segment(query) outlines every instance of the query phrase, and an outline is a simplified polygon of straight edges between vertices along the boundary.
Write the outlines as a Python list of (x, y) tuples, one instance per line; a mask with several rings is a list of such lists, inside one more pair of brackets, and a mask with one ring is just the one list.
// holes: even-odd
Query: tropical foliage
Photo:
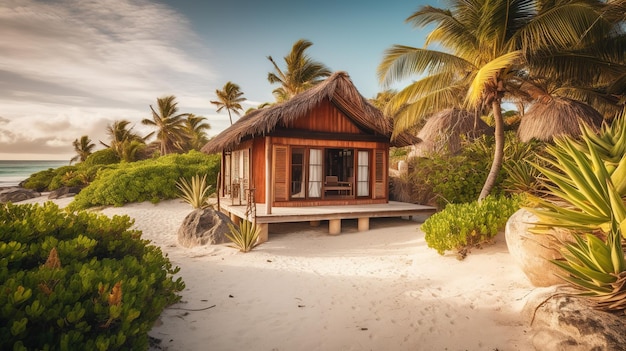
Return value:
[(231, 223), (227, 223), (231, 233), (225, 233), (226, 237), (230, 239), (236, 248), (237, 248), (242, 252), (247, 252), (251, 251), (254, 247), (258, 245), (258, 239), (260, 232), (260, 228), (256, 224), (244, 219), (240, 221), (238, 228)]
[(190, 113), (184, 121), (185, 131), (188, 137), (186, 145), (185, 151), (195, 150), (199, 151), (208, 141), (207, 131), (211, 128), (210, 124), (206, 123), (206, 118), (201, 116), (197, 116)]
[(49, 202), (43, 205), (0, 205), (0, 328), (0, 350), (147, 350), (149, 345), (148, 333), (165, 307), (180, 300), (179, 294), (185, 286), (181, 279), (172, 279), (178, 271), (158, 248), (141, 239), (141, 232), (130, 229), (134, 222), (127, 216), (110, 218), (90, 212), (68, 212)]
[(203, 208), (209, 206), (209, 198), (211, 186), (206, 183), (206, 174), (201, 177), (197, 174), (189, 180), (182, 178), (176, 183), (177, 188), (179, 189), (181, 198), (195, 209)]
[(426, 220), (421, 227), (425, 234), (425, 240), (430, 248), (434, 248), (441, 255), (450, 250), (455, 250), (459, 259), (464, 259), (470, 249), (490, 241), (499, 231), (503, 229), (509, 217), (519, 209), (524, 197), (516, 196), (510, 198), (489, 196), (482, 202), (475, 201), (470, 203), (456, 204), (450, 204), (443, 210), (433, 215)]
[(117, 120), (107, 126), (106, 132), (109, 137), (109, 143), (99, 142), (104, 146), (113, 150), (119, 159), (128, 162), (136, 161), (137, 151), (141, 145), (145, 143), (144, 139), (138, 134), (133, 131), (134, 126), (130, 126), (130, 121), (126, 120)]
[(228, 113), (231, 126), (233, 124), (231, 112), (237, 114), (235, 115), (240, 116), (242, 109), (241, 103), (247, 99), (243, 97), (243, 93), (238, 85), (229, 81), (224, 86), (221, 90), (216, 90), (215, 93), (218, 99), (218, 100), (210, 102), (218, 107), (216, 111), (219, 113), (225, 108)]
[(73, 144), (74, 150), (77, 154), (77, 155), (73, 157), (70, 161), (70, 163), (75, 162), (82, 162), (86, 160), (88, 156), (92, 153), (95, 146), (92, 142), (87, 135), (83, 135), (80, 139), (75, 139), (72, 144)]
[[(578, 1), (557, 3), (526, 0), (513, 2), (504, 0), (490, 1), (482, 0), (470, 2), (451, 0), (447, 9), (424, 6), (406, 20), (417, 27), (435, 25), (426, 40), (426, 49), (397, 45), (388, 49), (378, 71), (380, 81), (386, 85), (414, 77), (421, 77), (399, 92), (387, 105), (386, 112), (396, 120), (395, 134), (409, 129), (435, 112), (452, 107), (462, 107), (485, 112), (490, 110), (494, 117), (496, 144), (492, 164), (479, 198), (483, 199), (489, 194), (495, 184), (502, 165), (504, 144), (504, 126), (501, 103), (507, 98), (513, 101), (529, 101), (552, 98), (540, 83), (540, 77), (550, 76), (554, 80), (579, 81), (581, 71), (589, 78), (590, 62), (599, 62), (592, 71), (598, 77), (610, 77), (610, 60), (622, 54), (620, 63), (623, 67), (623, 52), (613, 47), (611, 58), (589, 55), (589, 51), (606, 52), (608, 48), (598, 51), (598, 45), (604, 45), (608, 28), (616, 27), (601, 15), (593, 2)], [(438, 45), (443, 51), (428, 49), (432, 45)], [(595, 79), (599, 82), (606, 82), (602, 79)]]
[[(623, 240), (623, 233), (626, 228), (626, 207), (623, 200), (625, 190), (623, 185), (626, 181), (626, 162), (624, 158), (626, 150), (626, 140), (622, 126), (615, 127), (605, 127), (600, 135), (593, 134), (588, 128), (584, 128), (582, 140), (578, 141), (567, 138), (558, 139), (555, 144), (547, 148), (551, 157), (544, 159), (552, 168), (537, 166), (546, 177), (545, 184), (550, 194), (561, 201), (538, 198), (538, 207), (528, 209), (539, 218), (536, 229), (538, 233), (549, 234), (552, 228), (565, 228), (573, 233), (575, 242), (563, 243), (563, 260), (553, 261), (564, 270), (563, 278), (579, 291), (581, 295), (589, 297), (600, 309), (626, 311), (626, 265), (624, 261)], [(621, 125), (621, 119), (617, 121)]]
[(158, 158), (130, 163), (121, 163), (113, 167), (101, 170), (95, 179), (75, 197), (69, 208), (73, 209), (83, 209), (95, 206), (108, 205), (121, 206), (127, 203), (149, 201), (156, 203), (161, 200), (177, 198), (179, 194), (175, 183), (181, 178), (190, 178), (197, 174), (207, 174), (207, 179), (216, 179), (220, 166), (219, 155), (208, 155), (194, 151), (184, 154), (174, 154)]
[(162, 156), (170, 153), (184, 150), (184, 146), (187, 135), (185, 128), (185, 119), (188, 114), (179, 114), (177, 104), (175, 100), (175, 96), (171, 95), (166, 97), (157, 98), (157, 109), (150, 105), (152, 116), (151, 120), (147, 118), (142, 120), (142, 124), (155, 127), (156, 131), (148, 135), (146, 139), (156, 133), (156, 141), (159, 146), (160, 153)]
[(283, 71), (270, 55), (268, 59), (272, 64), (274, 68), (274, 72), (268, 73), (267, 79), (272, 84), (280, 84), (280, 87), (276, 88), (273, 92), (277, 102), (283, 102), (323, 81), (325, 78), (330, 76), (332, 72), (322, 63), (315, 61), (304, 52), (314, 44), (306, 39), (300, 39), (293, 45), (292, 49), (288, 55), (283, 58), (287, 68)]

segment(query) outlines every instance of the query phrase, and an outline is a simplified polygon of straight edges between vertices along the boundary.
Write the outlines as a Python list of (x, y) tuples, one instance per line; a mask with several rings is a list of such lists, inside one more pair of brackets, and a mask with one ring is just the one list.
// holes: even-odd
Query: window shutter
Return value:
[(274, 153), (273, 157), (274, 163), (274, 172), (273, 176), (274, 180), (274, 201), (288, 201), (288, 192), (289, 188), (288, 183), (288, 150), (287, 146), (280, 146), (276, 145), (278, 146), (274, 146)]
[(375, 166), (374, 189), (374, 194), (373, 198), (385, 198), (386, 196), (385, 171), (386, 163), (384, 150), (375, 150), (375, 160), (374, 162)]

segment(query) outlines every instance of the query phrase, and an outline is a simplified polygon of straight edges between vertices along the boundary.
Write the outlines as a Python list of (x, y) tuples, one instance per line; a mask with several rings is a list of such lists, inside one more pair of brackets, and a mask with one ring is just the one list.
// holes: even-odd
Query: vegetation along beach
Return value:
[(472, 350), (505, 351), (626, 350), (626, 86), (626, 3), (621, 0), (522, 1), (364, 2), (357, 8), (340, 1), (293, 4), (229, 2), (224, 4), (129, 0), (101, 3), (30, 1), (0, 4), (1, 49), (0, 74), (8, 84), (0, 84), (0, 251), (0, 350)]

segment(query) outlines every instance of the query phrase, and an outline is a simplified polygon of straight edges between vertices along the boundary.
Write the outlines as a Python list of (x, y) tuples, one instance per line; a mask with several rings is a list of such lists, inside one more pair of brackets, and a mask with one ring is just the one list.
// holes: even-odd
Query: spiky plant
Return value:
[(255, 224), (245, 219), (240, 222), (238, 227), (236, 227), (232, 224), (228, 222), (228, 226), (231, 232), (224, 235), (231, 240), (236, 248), (237, 248), (242, 252), (247, 252), (251, 251), (254, 247), (258, 245), (258, 239), (260, 232), (260, 228)]
[(575, 241), (563, 244), (562, 252), (564, 259), (552, 261), (566, 272), (561, 277), (568, 282), (583, 295), (593, 301), (598, 308), (611, 311), (626, 310), (626, 267), (622, 245), (622, 233), (626, 228), (626, 207), (614, 182), (622, 183), (626, 182), (626, 177), (616, 175), (616, 167), (607, 166), (606, 160), (601, 157), (596, 143), (588, 132), (583, 132), (581, 143), (568, 138), (557, 139), (555, 145), (546, 148), (552, 158), (544, 158), (550, 167), (537, 166), (546, 177), (544, 183), (550, 194), (565, 202), (557, 203), (538, 198), (539, 208), (528, 209), (537, 215), (538, 219), (536, 233), (549, 233), (552, 228), (561, 227), (572, 231)]
[(626, 264), (621, 243), (622, 239), (622, 231), (626, 229), (626, 221), (622, 221), (620, 225), (613, 219), (613, 225), (607, 237), (606, 242), (592, 234), (581, 235), (574, 235), (575, 242), (565, 244), (562, 251), (564, 259), (551, 261), (569, 274), (559, 276), (580, 291), (580, 295), (587, 297), (600, 309), (610, 311), (626, 311)]
[(209, 206), (209, 194), (211, 186), (206, 183), (206, 179), (207, 175), (205, 174), (204, 176), (196, 175), (192, 177), (190, 181), (184, 178), (180, 178), (179, 182), (176, 183), (177, 187), (181, 192), (181, 198), (195, 209), (205, 208)]

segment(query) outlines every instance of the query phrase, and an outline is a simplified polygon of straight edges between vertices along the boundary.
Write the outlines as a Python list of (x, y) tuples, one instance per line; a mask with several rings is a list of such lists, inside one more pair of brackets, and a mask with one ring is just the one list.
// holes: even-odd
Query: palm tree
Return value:
[(115, 151), (119, 158), (123, 160), (128, 160), (123, 156), (128, 153), (125, 150), (128, 144), (133, 142), (144, 143), (145, 145), (145, 139), (132, 131), (133, 127), (129, 127), (131, 121), (125, 120), (117, 120), (107, 126), (106, 131), (107, 135), (111, 138), (109, 144), (99, 141), (102, 145)]
[(332, 74), (331, 70), (322, 63), (315, 61), (305, 54), (305, 50), (314, 44), (306, 39), (299, 39), (293, 46), (289, 55), (284, 57), (286, 65), (286, 71), (281, 70), (271, 56), (266, 57), (273, 64), (275, 72), (268, 73), (268, 80), (271, 84), (278, 83), (282, 86), (272, 91), (278, 102), (286, 101), (297, 94), (310, 88), (319, 83)]
[[(166, 97), (157, 98), (158, 113), (151, 104), (150, 107), (152, 114), (152, 119), (143, 119), (141, 124), (152, 126), (156, 128), (156, 138), (160, 151), (160, 155), (166, 155), (172, 152), (179, 151), (183, 148), (186, 135), (184, 126), (186, 114), (177, 114), (178, 110), (177, 105), (178, 104), (175, 100), (175, 96), (171, 95)], [(147, 137), (152, 136), (155, 132), (151, 132)]]
[(239, 85), (228, 81), (221, 90), (217, 89), (215, 93), (219, 101), (211, 101), (212, 104), (218, 106), (217, 110), (218, 114), (224, 108), (228, 111), (230, 123), (232, 125), (232, 120), (231, 111), (240, 117), (240, 113), (243, 109), (240, 103), (246, 100), (243, 96), (243, 92), (241, 92)]
[(206, 131), (212, 127), (207, 123), (205, 123), (206, 119), (205, 117), (195, 115), (190, 113), (185, 120), (185, 130), (188, 136), (188, 150), (200, 150), (208, 141), (208, 137)]
[[(396, 124), (394, 134), (404, 131), (419, 123), (420, 120), (446, 108), (463, 107), (481, 114), (492, 112), (494, 117), (496, 142), (493, 162), (479, 198), (483, 199), (491, 192), (503, 163), (504, 127), (501, 104), (505, 97), (537, 99), (548, 94), (534, 82), (530, 68), (542, 64), (533, 55), (549, 56), (581, 45), (581, 37), (598, 38), (602, 20), (598, 15), (593, 5), (583, 2), (543, 2), (535, 0), (471, 0), (450, 0), (449, 9), (440, 9), (425, 5), (406, 20), (417, 27), (435, 24), (435, 29), (426, 37), (426, 48), (418, 48), (396, 45), (386, 51), (385, 56), (378, 69), (379, 78), (385, 85), (415, 76), (425, 75), (402, 90), (388, 104), (386, 112), (394, 116)], [(447, 51), (430, 50), (427, 45), (436, 43)]]
[(74, 139), (73, 143), (74, 151), (78, 154), (70, 160), (70, 164), (76, 161), (84, 162), (88, 156), (92, 154), (93, 150), (96, 145), (92, 143), (92, 141), (87, 135), (83, 135), (80, 139)]

